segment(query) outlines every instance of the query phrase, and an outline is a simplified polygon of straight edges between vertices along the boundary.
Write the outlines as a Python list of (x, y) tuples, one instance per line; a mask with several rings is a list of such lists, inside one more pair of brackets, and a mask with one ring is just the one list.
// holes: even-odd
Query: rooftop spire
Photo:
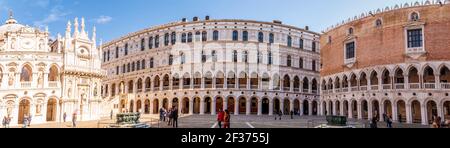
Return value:
[(17, 24), (17, 22), (14, 18), (13, 16), (13, 12), (10, 8), (9, 13), (9, 18), (6, 22), (6, 24)]

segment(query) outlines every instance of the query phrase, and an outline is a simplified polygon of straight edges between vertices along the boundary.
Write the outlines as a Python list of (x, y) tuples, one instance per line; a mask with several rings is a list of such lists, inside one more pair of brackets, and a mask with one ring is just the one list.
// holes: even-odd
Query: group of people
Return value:
[(443, 119), (439, 116), (433, 116), (432, 119), (433, 123), (432, 121), (432, 128), (450, 128), (450, 121), (449, 119), (445, 120), (441, 120)]
[[(217, 116), (217, 120), (219, 128), (229, 128), (232, 126), (230, 125), (231, 117), (230, 112), (227, 110), (224, 111), (221, 109), (220, 108)], [(223, 122), (223, 126), (222, 124)]]
[[(76, 128), (75, 127), (78, 125), (76, 124), (77, 118), (77, 113), (76, 112), (72, 114), (72, 127)], [(65, 124), (67, 116), (66, 111), (63, 115), (63, 121)]]
[(30, 115), (25, 115), (23, 119), (23, 128), (27, 128), (28, 125), (28, 128), (31, 124), (32, 116)]
[(172, 126), (174, 128), (178, 128), (178, 120), (179, 116), (177, 107), (173, 106), (171, 109), (167, 110), (165, 108), (161, 108), (160, 111), (160, 121), (167, 122), (168, 122), (168, 126)]
[(12, 118), (8, 116), (4, 116), (3, 121), (2, 119), (2, 124), (4, 128), (9, 128), (10, 127), (10, 123)]

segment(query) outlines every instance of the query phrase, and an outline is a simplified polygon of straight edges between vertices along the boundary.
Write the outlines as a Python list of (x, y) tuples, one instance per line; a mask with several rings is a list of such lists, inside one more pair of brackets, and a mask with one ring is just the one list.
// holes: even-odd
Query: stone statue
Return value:
[(16, 45), (15, 40), (14, 38), (11, 43), (11, 49), (15, 49)]
[(15, 76), (14, 72), (10, 72), (8, 78), (9, 76), (9, 81), (8, 82), (9, 86), (12, 86), (14, 84)]
[(44, 41), (42, 40), (40, 40), (39, 46), (39, 50), (44, 50)]
[(43, 87), (43, 82), (44, 84), (43, 80), (44, 82), (44, 76), (42, 71), (39, 71), (38, 78), (38, 86)]

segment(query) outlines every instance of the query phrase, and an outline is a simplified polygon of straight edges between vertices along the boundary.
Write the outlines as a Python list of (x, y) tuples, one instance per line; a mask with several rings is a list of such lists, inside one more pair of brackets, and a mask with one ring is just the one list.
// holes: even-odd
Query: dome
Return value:
[(0, 38), (2, 35), (3, 37), (6, 32), (13, 32), (18, 31), (22, 28), (26, 26), (19, 24), (18, 24), (17, 20), (14, 19), (12, 15), (12, 13), (10, 13), (10, 17), (9, 18), (5, 23), (4, 25), (0, 26)]

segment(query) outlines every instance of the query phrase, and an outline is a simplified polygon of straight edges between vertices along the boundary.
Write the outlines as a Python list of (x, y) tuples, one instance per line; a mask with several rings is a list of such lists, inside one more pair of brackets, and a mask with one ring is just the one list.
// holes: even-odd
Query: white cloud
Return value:
[(62, 11), (63, 7), (59, 5), (56, 6), (51, 9), (51, 10), (49, 15), (43, 19), (38, 21), (35, 21), (34, 24), (37, 27), (43, 27), (48, 26), (49, 23), (55, 22), (61, 20), (61, 18), (62, 18), (69, 14), (68, 12), (64, 12)]
[(113, 18), (109, 16), (105, 16), (104, 15), (100, 16), (98, 18), (94, 19), (97, 24), (106, 24), (112, 21)]

